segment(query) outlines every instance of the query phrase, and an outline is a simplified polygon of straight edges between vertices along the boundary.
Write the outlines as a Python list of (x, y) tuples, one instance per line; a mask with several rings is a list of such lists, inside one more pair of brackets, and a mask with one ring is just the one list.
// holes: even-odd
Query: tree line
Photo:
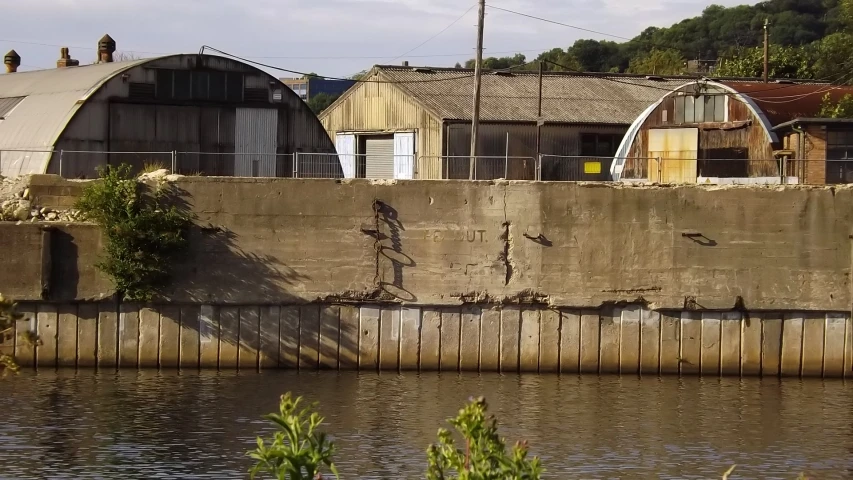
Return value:
[[(717, 5), (708, 6), (700, 16), (684, 20), (667, 28), (650, 27), (631, 40), (622, 43), (606, 40), (580, 39), (567, 48), (553, 48), (531, 59), (521, 54), (505, 57), (484, 59), (484, 68), (499, 69), (514, 67), (531, 70), (537, 69), (540, 60), (547, 71), (574, 71), (674, 75), (688, 73), (688, 60), (698, 60), (714, 66), (714, 75), (722, 76), (757, 77), (763, 73), (763, 33), (765, 20), (769, 21), (770, 57), (770, 76), (777, 78), (823, 79), (845, 83), (853, 80), (849, 63), (852, 42), (851, 16), (853, 0), (770, 0), (753, 6), (744, 5), (728, 8)], [(473, 68), (474, 60), (469, 60), (464, 67)]]

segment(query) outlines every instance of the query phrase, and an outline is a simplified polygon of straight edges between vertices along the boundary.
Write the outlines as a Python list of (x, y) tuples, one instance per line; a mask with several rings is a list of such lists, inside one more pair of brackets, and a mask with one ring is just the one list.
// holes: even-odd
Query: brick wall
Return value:
[(806, 175), (803, 183), (822, 185), (826, 183), (826, 128), (818, 125), (810, 125), (803, 130), (806, 132), (805, 143)]

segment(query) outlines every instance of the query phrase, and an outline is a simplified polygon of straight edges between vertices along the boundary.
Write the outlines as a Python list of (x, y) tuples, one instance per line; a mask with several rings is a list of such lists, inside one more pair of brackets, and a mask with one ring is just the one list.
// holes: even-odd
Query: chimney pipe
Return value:
[(407, 61), (403, 61), (403, 64), (402, 65), (406, 67), (410, 66), (409, 65), (409, 62)]
[(79, 66), (79, 61), (71, 58), (70, 51), (68, 47), (62, 47), (60, 51), (60, 58), (56, 61), (57, 68), (62, 68), (75, 66)]
[(17, 72), (17, 70), (21, 63), (21, 58), (14, 50), (10, 50), (4, 57), (4, 63), (6, 67), (6, 73), (13, 73)]
[(109, 63), (113, 62), (113, 54), (116, 50), (116, 43), (110, 35), (106, 34), (99, 40), (98, 45), (98, 63)]

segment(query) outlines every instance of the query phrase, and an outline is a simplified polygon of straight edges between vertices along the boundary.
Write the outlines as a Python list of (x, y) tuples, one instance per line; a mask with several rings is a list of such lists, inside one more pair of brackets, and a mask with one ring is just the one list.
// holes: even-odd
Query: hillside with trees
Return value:
[[(744, 5), (728, 8), (717, 5), (708, 6), (700, 16), (684, 20), (667, 28), (650, 27), (631, 40), (624, 42), (582, 39), (567, 48), (556, 48), (542, 53), (534, 59), (520, 54), (510, 57), (484, 59), (484, 68), (505, 68), (524, 65), (535, 60), (546, 60), (546, 69), (560, 71), (619, 72), (665, 75), (688, 73), (688, 60), (700, 60), (717, 67), (716, 75), (760, 76), (762, 72), (763, 25), (767, 19), (770, 23), (771, 75), (778, 78), (825, 78), (847, 82), (853, 78), (847, 67), (851, 51), (850, 16), (852, 0), (770, 0), (752, 6)], [(536, 69), (535, 63), (521, 68)], [(466, 67), (473, 67), (473, 60), (468, 60)]]

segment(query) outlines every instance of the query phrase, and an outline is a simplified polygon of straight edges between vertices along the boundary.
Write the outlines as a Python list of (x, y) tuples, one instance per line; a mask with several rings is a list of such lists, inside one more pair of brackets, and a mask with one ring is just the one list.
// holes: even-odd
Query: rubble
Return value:
[(10, 178), (0, 177), (0, 221), (19, 222), (73, 222), (82, 220), (82, 216), (79, 211), (73, 209), (63, 210), (54, 210), (37, 205), (33, 205), (31, 199), (26, 177)]

